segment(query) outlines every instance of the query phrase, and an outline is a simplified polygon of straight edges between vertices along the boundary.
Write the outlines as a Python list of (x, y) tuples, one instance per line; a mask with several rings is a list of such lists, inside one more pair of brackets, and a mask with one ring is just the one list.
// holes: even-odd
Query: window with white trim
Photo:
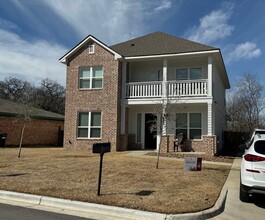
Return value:
[(101, 138), (101, 123), (102, 125), (101, 118), (101, 112), (79, 112), (78, 115), (78, 128), (77, 137), (80, 138)]
[(202, 131), (202, 114), (200, 113), (180, 113), (176, 115), (176, 135), (178, 135), (180, 133), (184, 133), (188, 139), (201, 139)]
[(101, 67), (81, 67), (79, 71), (79, 88), (81, 89), (85, 89), (102, 88), (103, 86), (103, 68)]
[(94, 47), (95, 49), (94, 44), (89, 44), (88, 47), (88, 52), (89, 54), (93, 54), (94, 52)]
[(180, 68), (176, 69), (176, 80), (192, 80), (201, 79), (203, 78), (203, 74), (202, 67), (195, 67), (193, 68)]

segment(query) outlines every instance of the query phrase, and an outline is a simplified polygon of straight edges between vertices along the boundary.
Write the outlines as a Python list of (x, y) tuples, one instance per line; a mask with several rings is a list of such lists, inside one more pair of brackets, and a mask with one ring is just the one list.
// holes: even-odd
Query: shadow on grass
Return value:
[(100, 195), (122, 195), (120, 194), (127, 195), (131, 195), (144, 196), (148, 196), (157, 191), (149, 190), (144, 190), (134, 193), (129, 193), (131, 192), (125, 193), (103, 193)]
[(0, 177), (14, 177), (26, 175), (29, 173), (15, 173), (13, 174), (6, 174), (0, 175)]

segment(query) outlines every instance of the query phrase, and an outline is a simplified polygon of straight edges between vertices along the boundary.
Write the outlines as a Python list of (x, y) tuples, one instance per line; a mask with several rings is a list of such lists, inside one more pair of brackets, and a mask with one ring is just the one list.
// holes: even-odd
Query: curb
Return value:
[(102, 214), (115, 217), (116, 216), (120, 218), (122, 217), (131, 219), (148, 220), (146, 219), (155, 220), (177, 220), (181, 219), (190, 220), (195, 220), (207, 219), (215, 216), (223, 212), (227, 195), (228, 189), (223, 188), (213, 208), (208, 209), (200, 212), (183, 214), (170, 215), (152, 212), (131, 209), (111, 206), (104, 205), (84, 202), (61, 199), (50, 197), (34, 195), (29, 194), (12, 192), (8, 191), (0, 190), (0, 199), (10, 200), (38, 205), (48, 206), (76, 211), (89, 212), (93, 213)]
[(218, 199), (217, 200), (215, 204), (212, 208), (202, 211), (194, 213), (181, 214), (175, 215), (169, 215), (167, 218), (167, 220), (177, 220), (181, 219), (190, 220), (202, 220), (214, 217), (218, 215), (224, 211), (225, 204), (227, 196), (228, 190), (223, 188)]
[(156, 213), (124, 208), (104, 205), (77, 201), (41, 196), (22, 193), (11, 192), (9, 191), (0, 190), (0, 199), (16, 201), (21, 202), (28, 203), (36, 205), (40, 205), (54, 207), (58, 208), (67, 209), (74, 211), (90, 212), (93, 213), (102, 214), (115, 217), (116, 216), (120, 218), (122, 217), (132, 219), (148, 220), (146, 219), (155, 220), (165, 220), (167, 216), (166, 214)]

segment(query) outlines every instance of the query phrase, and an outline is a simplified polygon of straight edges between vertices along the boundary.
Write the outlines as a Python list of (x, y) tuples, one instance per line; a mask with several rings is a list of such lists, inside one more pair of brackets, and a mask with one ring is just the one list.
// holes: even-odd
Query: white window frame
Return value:
[[(200, 140), (202, 139), (203, 125), (203, 116), (202, 112), (183, 112), (179, 113), (176, 114), (185, 114), (187, 115), (187, 127), (177, 127), (175, 122), (175, 133), (177, 136), (177, 130), (181, 129), (184, 130), (184, 129), (187, 130), (187, 139), (190, 139), (190, 132), (191, 129), (196, 129), (201, 130), (201, 138), (199, 139), (191, 139), (192, 140)], [(200, 114), (201, 118), (201, 127), (199, 128), (200, 127), (194, 128), (196, 127), (190, 127), (190, 114)], [(176, 116), (176, 121), (177, 119), (177, 115)]]
[[(93, 66), (89, 67), (80, 67), (79, 70), (79, 74), (78, 72), (79, 76), (78, 75), (79, 79), (79, 84), (78, 86), (80, 90), (84, 90), (97, 89), (101, 89), (103, 88), (104, 80), (103, 82), (104, 76), (104, 68), (101, 66)], [(102, 69), (102, 77), (93, 77), (93, 70), (94, 68), (98, 68), (101, 67)], [(102, 87), (98, 88), (94, 88), (92, 87), (93, 83), (93, 79), (102, 79)], [(84, 79), (90, 80), (89, 83), (89, 87), (87, 88), (81, 88), (81, 84), (80, 81), (82, 80), (86, 80)], [(89, 76), (87, 77), (80, 77), (80, 74), (82, 70), (84, 70), (85, 69), (89, 69)]]
[[(204, 76), (203, 71), (203, 67), (201, 66), (195, 66), (193, 67), (176, 67), (175, 70), (175, 76), (176, 80), (179, 80), (177, 81), (182, 80), (199, 80), (203, 79), (203, 74)], [(191, 74), (190, 76), (191, 69), (197, 69), (199, 68), (201, 69), (202, 77), (201, 79), (191, 79)], [(188, 73), (187, 79), (177, 79), (177, 70), (181, 70), (182, 69), (187, 69)]]
[[(79, 113), (78, 111), (77, 120), (77, 139), (101, 139), (102, 137), (102, 112), (100, 111), (80, 111)], [(100, 125), (101, 126), (91, 126), (91, 114), (94, 113), (100, 113), (101, 118)], [(88, 113), (88, 125), (86, 126), (79, 126), (79, 114), (81, 113)], [(78, 134), (78, 130), (83, 128), (88, 129), (88, 137), (79, 137)], [(91, 129), (93, 129), (94, 128), (99, 128), (100, 130), (100, 137), (91, 137)]]
[(95, 45), (93, 44), (89, 44), (88, 47), (88, 54), (94, 54), (95, 50)]

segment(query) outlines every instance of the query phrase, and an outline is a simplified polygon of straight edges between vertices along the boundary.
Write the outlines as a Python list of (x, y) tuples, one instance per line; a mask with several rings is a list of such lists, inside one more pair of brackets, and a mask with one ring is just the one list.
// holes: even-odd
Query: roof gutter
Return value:
[(170, 57), (183, 56), (196, 55), (205, 54), (214, 53), (218, 53), (220, 52), (219, 49), (216, 49), (214, 50), (201, 51), (195, 52), (188, 52), (182, 53), (170, 54), (166, 54), (150, 55), (140, 56), (124, 57), (125, 60), (135, 60), (140, 59), (157, 58), (165, 58)]

